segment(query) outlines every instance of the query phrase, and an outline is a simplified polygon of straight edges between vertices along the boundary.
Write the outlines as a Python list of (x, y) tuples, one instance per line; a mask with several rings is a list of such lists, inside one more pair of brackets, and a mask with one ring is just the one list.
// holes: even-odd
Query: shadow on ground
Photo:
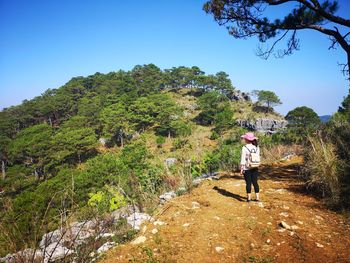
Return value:
[(220, 188), (216, 186), (212, 188), (222, 195), (228, 197), (233, 198), (241, 202), (247, 201), (245, 200), (247, 199), (237, 194), (232, 193), (224, 189)]
[(300, 174), (300, 166), (294, 165), (289, 165), (287, 166), (278, 167), (270, 166), (264, 166), (259, 169), (259, 173), (260, 177), (259, 179), (264, 180), (285, 181), (291, 181), (295, 180), (302, 181), (302, 177)]

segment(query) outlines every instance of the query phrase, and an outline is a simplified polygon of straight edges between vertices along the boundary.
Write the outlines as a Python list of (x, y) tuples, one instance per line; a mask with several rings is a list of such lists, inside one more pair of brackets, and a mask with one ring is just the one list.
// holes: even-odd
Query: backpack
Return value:
[(257, 147), (251, 150), (249, 150), (249, 148), (245, 146), (249, 152), (249, 154), (247, 162), (247, 168), (256, 168), (260, 166), (260, 156), (257, 150)]

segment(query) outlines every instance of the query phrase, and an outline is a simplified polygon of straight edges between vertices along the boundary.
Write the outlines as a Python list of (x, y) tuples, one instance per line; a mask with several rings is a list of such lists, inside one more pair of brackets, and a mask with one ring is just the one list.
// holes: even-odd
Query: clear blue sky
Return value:
[[(49, 88), (58, 88), (75, 76), (87, 76), (97, 72), (106, 73), (120, 69), (129, 70), (138, 64), (154, 63), (162, 69), (177, 66), (198, 66), (207, 73), (215, 73), (222, 70), (228, 73), (235, 87), (243, 91), (249, 91), (259, 89), (272, 90), (281, 98), (283, 105), (276, 108), (280, 113), (285, 114), (293, 108), (304, 105), (312, 108), (320, 115), (335, 113), (343, 98), (348, 94), (349, 86), (337, 63), (345, 62), (346, 56), (342, 49), (328, 51), (329, 41), (327, 37), (318, 33), (305, 31), (299, 34), (301, 38), (301, 50), (293, 55), (282, 59), (262, 60), (254, 54), (258, 43), (257, 39), (239, 40), (230, 37), (224, 27), (220, 27), (202, 10), (203, 0), (137, 0), (133, 1), (111, 0), (55, 0), (48, 1), (28, 0), (0, 0), (0, 109), (21, 103), (25, 99), (30, 99), (39, 95)], [(341, 0), (339, 14), (350, 19), (350, 0)]]

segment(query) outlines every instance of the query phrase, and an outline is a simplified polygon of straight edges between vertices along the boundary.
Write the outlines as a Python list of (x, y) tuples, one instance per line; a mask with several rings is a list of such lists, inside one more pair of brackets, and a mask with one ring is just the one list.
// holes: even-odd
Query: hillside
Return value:
[[(0, 112), (0, 155), (2, 170), (0, 185), (0, 257), (28, 247), (36, 248), (42, 235), (70, 221), (87, 219), (96, 213), (101, 216), (116, 209), (123, 204), (136, 202), (139, 206), (152, 210), (156, 202), (156, 196), (167, 190), (176, 190), (182, 187), (186, 188), (190, 179), (218, 170), (232, 171), (236, 169), (239, 161), (240, 136), (246, 130), (236, 124), (238, 119), (268, 118), (279, 121), (282, 117), (272, 111), (266, 113), (256, 110), (248, 95), (234, 88), (226, 73), (220, 72), (214, 75), (207, 75), (197, 67), (181, 67), (163, 70), (152, 64), (134, 67), (131, 71), (119, 71), (106, 74), (97, 73), (87, 77), (75, 77), (58, 89), (48, 90), (40, 96), (4, 110)], [(165, 165), (166, 158), (175, 158), (176, 164), (170, 168)], [(262, 143), (271, 144), (271, 137), (262, 135)], [(116, 199), (121, 201), (116, 204), (109, 203)]]
[[(348, 251), (350, 244), (350, 221), (338, 214), (331, 212), (318, 200), (306, 194), (303, 184), (300, 180), (297, 170), (301, 161), (297, 158), (290, 162), (276, 166), (266, 167), (262, 170), (260, 183), (262, 187), (262, 203), (256, 203), (246, 204), (245, 199), (244, 182), (238, 174), (220, 174), (220, 179), (206, 181), (189, 193), (179, 197), (172, 199), (157, 211), (154, 216), (154, 221), (144, 224), (141, 231), (133, 241), (124, 245), (118, 245), (115, 249), (111, 250), (101, 262), (105, 263), (120, 262), (291, 262), (350, 262), (350, 255)], [(281, 222), (286, 222), (285, 228), (281, 226)], [(287, 229), (289, 225), (293, 230)]]

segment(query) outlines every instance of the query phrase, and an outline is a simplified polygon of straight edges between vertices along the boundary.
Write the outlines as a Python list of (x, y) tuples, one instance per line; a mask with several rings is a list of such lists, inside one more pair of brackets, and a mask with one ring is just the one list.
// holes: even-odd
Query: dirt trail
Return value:
[[(296, 164), (290, 163), (279, 167), (262, 169), (260, 182), (262, 205), (255, 202), (247, 203), (245, 199), (245, 185), (243, 179), (237, 175), (221, 175), (220, 180), (206, 181), (189, 193), (171, 200), (154, 217), (157, 222), (164, 222), (164, 225), (157, 225), (153, 222), (146, 223), (137, 237), (146, 237), (146, 241), (137, 245), (129, 243), (110, 251), (102, 262), (206, 262), (350, 262), (350, 222), (340, 215), (328, 210), (316, 199), (303, 193), (302, 183), (297, 179)], [(287, 230), (280, 227), (281, 220), (292, 226), (297, 226), (296, 230)]]

